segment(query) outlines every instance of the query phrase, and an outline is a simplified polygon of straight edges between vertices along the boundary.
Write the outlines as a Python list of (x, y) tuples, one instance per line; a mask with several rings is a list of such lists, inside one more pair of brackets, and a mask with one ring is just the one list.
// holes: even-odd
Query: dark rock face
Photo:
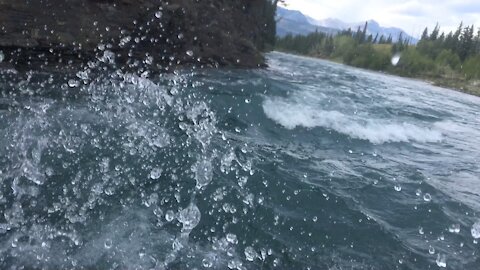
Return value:
[(172, 0), (168, 1), (156, 0), (0, 0), (0, 49), (5, 56), (2, 65), (9, 65), (21, 70), (27, 70), (37, 68), (64, 68), (76, 63), (85, 65), (89, 60), (112, 54), (118, 68), (136, 68), (146, 64), (159, 69), (167, 69), (179, 65), (190, 65), (257, 67), (263, 65), (264, 59), (258, 47), (264, 42), (265, 23), (260, 11), (270, 1), (262, 0)]

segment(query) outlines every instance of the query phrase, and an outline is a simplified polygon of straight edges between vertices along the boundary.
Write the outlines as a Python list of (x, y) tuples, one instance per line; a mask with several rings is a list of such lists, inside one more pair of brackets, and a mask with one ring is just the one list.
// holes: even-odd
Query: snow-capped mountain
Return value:
[[(317, 20), (305, 15), (299, 11), (286, 9), (279, 7), (277, 11), (277, 35), (281, 37), (289, 33), (296, 35), (305, 35), (317, 31), (331, 34), (335, 34), (342, 30), (350, 29), (355, 32), (358, 28), (363, 29), (365, 22), (348, 23), (336, 18), (329, 18), (321, 20)], [(407, 38), (411, 43), (415, 43), (419, 40), (407, 34), (403, 29), (392, 27), (383, 27), (377, 22), (373, 20), (368, 20), (367, 30), (367, 34), (377, 35), (386, 37), (392, 36), (393, 41), (397, 41), (401, 33), (403, 38)]]
[[(367, 30), (367, 34), (371, 34), (374, 36), (378, 34), (380, 36), (382, 35), (386, 37), (391, 36), (394, 41), (398, 40), (400, 33), (403, 38), (407, 38), (409, 40), (413, 43), (415, 43), (419, 40), (411, 36), (401, 29), (396, 27), (382, 27), (379, 23), (374, 20), (368, 20)], [(356, 31), (358, 28), (363, 29), (365, 22), (348, 23), (338, 19), (333, 18), (329, 18), (321, 20), (316, 20), (310, 17), (309, 23), (320, 26), (341, 30), (345, 30), (349, 28), (353, 31)]]
[(289, 10), (284, 8), (278, 7), (277, 12), (277, 36), (283, 37), (288, 34), (299, 35), (306, 35), (313, 32), (317, 31), (326, 33), (331, 34), (336, 34), (338, 31), (338, 29), (334, 29), (310, 23), (311, 18), (308, 17), (299, 11), (293, 10)]

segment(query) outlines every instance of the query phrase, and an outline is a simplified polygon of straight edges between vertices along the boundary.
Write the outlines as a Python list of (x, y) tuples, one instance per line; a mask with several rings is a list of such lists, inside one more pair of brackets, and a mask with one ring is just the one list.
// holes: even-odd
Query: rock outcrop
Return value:
[(5, 55), (2, 65), (10, 65), (20, 70), (26, 70), (40, 68), (63, 68), (78, 63), (84, 65), (91, 59), (100, 59), (110, 62), (114, 57), (117, 68), (136, 68), (143, 65), (148, 65), (161, 69), (168, 69), (180, 65), (227, 66), (256, 67), (265, 65), (261, 50), (265, 43), (265, 35), (269, 20), (265, 18), (265, 10), (272, 2), (265, 0), (172, 0), (168, 1), (156, 0), (0, 0), (0, 50)]

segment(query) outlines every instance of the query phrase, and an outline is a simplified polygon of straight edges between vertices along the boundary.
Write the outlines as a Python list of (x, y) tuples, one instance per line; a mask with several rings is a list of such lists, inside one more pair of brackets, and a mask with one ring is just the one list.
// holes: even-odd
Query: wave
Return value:
[(443, 137), (442, 132), (428, 128), (421, 127), (408, 123), (393, 123), (380, 120), (371, 120), (355, 119), (337, 111), (328, 111), (317, 109), (307, 105), (297, 103), (293, 104), (280, 99), (266, 99), (263, 104), (263, 109), (267, 117), (279, 124), (288, 129), (294, 129), (298, 127), (312, 128), (319, 127), (330, 129), (357, 139), (367, 140), (374, 144), (379, 144), (391, 142), (409, 142), (413, 141), (420, 142), (440, 142)]

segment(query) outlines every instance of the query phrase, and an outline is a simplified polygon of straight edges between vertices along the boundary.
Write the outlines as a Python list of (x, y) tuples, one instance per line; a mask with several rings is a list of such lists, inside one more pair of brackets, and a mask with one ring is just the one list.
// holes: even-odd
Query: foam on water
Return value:
[(420, 127), (416, 125), (407, 123), (393, 123), (387, 120), (361, 119), (354, 116), (349, 116), (337, 111), (328, 111), (313, 107), (305, 104), (293, 103), (288, 102), (282, 99), (277, 98), (275, 99), (266, 99), (263, 104), (263, 109), (268, 118), (273, 120), (287, 129), (293, 129), (297, 127), (313, 128), (320, 127), (328, 129), (332, 129), (338, 132), (357, 139), (367, 140), (375, 144), (379, 144), (391, 142), (408, 142), (412, 141), (421, 142), (440, 142), (442, 139), (442, 134), (437, 130), (426, 127)]

